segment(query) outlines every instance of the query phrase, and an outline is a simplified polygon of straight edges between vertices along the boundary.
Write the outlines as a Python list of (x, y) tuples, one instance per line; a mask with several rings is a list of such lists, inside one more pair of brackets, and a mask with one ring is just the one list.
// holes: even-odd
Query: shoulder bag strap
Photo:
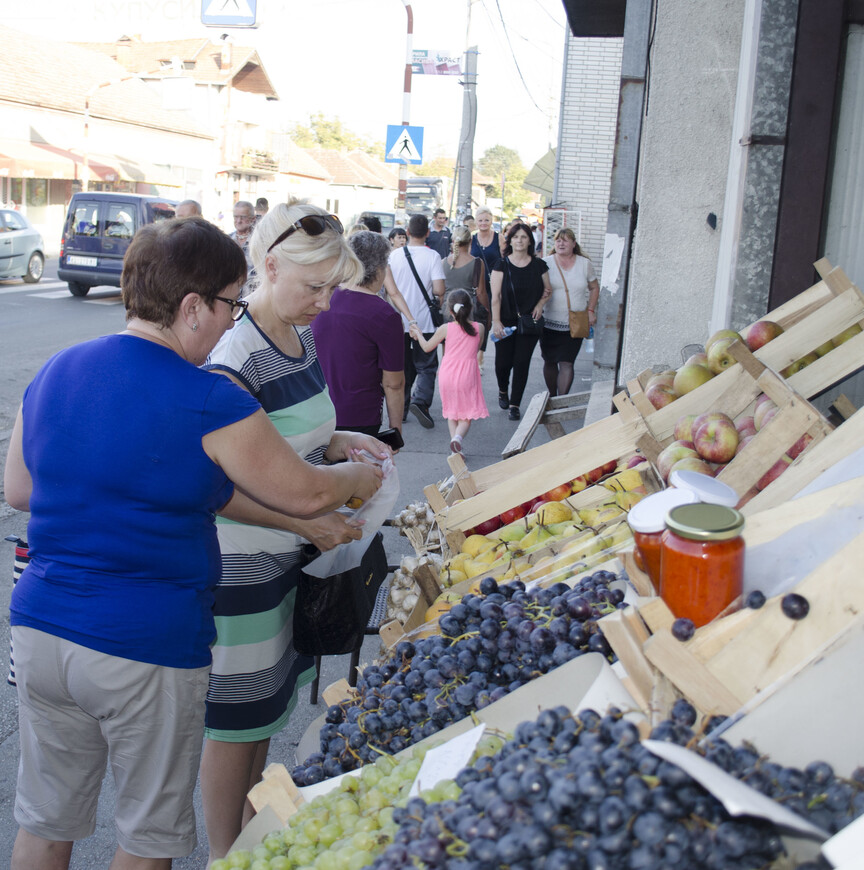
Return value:
[(553, 255), (553, 258), (557, 267), (562, 280), (564, 286), (568, 309), (568, 313), (572, 310), (570, 301), (569, 292), (563, 272), (558, 261), (557, 255)]
[(481, 259), (475, 257), (472, 278), (473, 289), (476, 291), (479, 285), (480, 277), (480, 270), (486, 267)]
[(512, 295), (514, 308), (517, 314), (517, 318), (521, 318), (522, 314), (519, 310), (518, 301), (515, 292), (515, 288), (513, 284), (512, 275), (510, 271), (510, 263), (508, 257), (503, 257), (504, 263), (511, 294)]
[(426, 302), (427, 306), (432, 307), (432, 302), (426, 289), (425, 286), (421, 280), (411, 257), (407, 245), (403, 247), (404, 254), (416, 281)]

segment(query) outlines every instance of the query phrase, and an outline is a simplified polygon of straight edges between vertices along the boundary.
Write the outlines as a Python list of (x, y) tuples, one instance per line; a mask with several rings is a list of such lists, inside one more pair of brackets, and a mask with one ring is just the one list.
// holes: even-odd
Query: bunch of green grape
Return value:
[[(336, 788), (301, 805), (282, 830), (271, 833), (253, 850), (237, 850), (211, 864), (211, 870), (358, 870), (370, 864), (392, 841), (399, 826), (393, 821), (393, 809), (407, 803), (411, 786), (418, 773), (427, 748), (417, 747), (409, 758), (401, 760), (383, 754), (374, 764), (364, 766), (358, 776), (346, 776)], [(420, 793), (429, 802), (455, 800), (462, 790), (451, 780), (443, 780), (430, 789)], [(502, 742), (490, 736), (481, 741), (478, 753), (493, 754)]]

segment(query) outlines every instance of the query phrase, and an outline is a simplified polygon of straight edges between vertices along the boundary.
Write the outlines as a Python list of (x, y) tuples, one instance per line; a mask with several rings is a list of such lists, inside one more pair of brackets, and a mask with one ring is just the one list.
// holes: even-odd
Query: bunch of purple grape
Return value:
[(543, 711), (534, 722), (523, 723), (495, 757), (482, 757), (456, 778), (463, 791), (457, 799), (430, 804), (418, 797), (393, 813), (400, 826), (392, 843), (371, 865), (378, 870), (500, 870), (713, 870), (753, 870), (769, 866), (785, 849), (773, 824), (750, 818), (731, 818), (720, 802), (678, 767), (655, 756), (639, 742), (639, 730), (614, 710), (602, 717), (590, 710), (573, 716), (564, 708)]
[(499, 586), (492, 577), (481, 580), (480, 595), (468, 594), (438, 621), (441, 634), (396, 645), (394, 657), (384, 664), (365, 668), (357, 683), (357, 697), (329, 708), (320, 735), (320, 750), (290, 772), (297, 785), (310, 785), (374, 761), (381, 753), (394, 754), (495, 701), (532, 680), (587, 652), (598, 652), (611, 660), (615, 657), (595, 622), (604, 615), (624, 606), (622, 590), (608, 588), (617, 575), (599, 570), (571, 587), (564, 583), (528, 591), (520, 580)]
[(864, 813), (864, 768), (858, 768), (848, 780), (836, 776), (832, 767), (824, 761), (814, 761), (802, 769), (782, 766), (761, 755), (756, 748), (748, 744), (733, 748), (724, 738), (710, 738), (710, 732), (722, 724), (723, 717), (715, 717), (706, 723), (705, 730), (709, 737), (700, 744), (695, 743), (693, 730), (697, 717), (695, 709), (686, 701), (680, 699), (673, 708), (670, 719), (663, 722), (655, 729), (654, 738), (683, 745), (688, 745), (730, 774), (831, 834), (835, 833)]

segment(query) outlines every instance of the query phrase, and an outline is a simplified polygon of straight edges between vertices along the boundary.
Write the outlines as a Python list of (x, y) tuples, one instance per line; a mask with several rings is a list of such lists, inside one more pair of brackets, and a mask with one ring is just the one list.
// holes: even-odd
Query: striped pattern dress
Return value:
[[(298, 654), (292, 644), (294, 606), (301, 548), (307, 541), (292, 533), (241, 524), (220, 518), (216, 522), (222, 558), (222, 576), (215, 593), (216, 641), (212, 649), (213, 661), (207, 698), (206, 737), (227, 742), (251, 742), (265, 739), (282, 730), (296, 705), (298, 691), (314, 679), (314, 659)], [(335, 412), (317, 356), (312, 332), (308, 327), (296, 329), (305, 351), (302, 358), (289, 358), (272, 344), (247, 313), (232, 329), (225, 333), (204, 367), (229, 372), (239, 379), (258, 400), (280, 433), (302, 458), (314, 464), (320, 464), (335, 429)]]

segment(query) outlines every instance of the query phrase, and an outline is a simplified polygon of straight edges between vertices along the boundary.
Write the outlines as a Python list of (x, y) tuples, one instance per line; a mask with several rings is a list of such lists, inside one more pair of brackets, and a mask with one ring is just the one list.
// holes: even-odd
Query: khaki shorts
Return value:
[(27, 627), (12, 626), (19, 700), (20, 761), (14, 818), (25, 831), (47, 840), (72, 841), (88, 837), (95, 829), (96, 807), (106, 764), (110, 760), (116, 788), (115, 822), (119, 846), (134, 857), (171, 858), (190, 854), (196, 846), (195, 821), (192, 798), (197, 776), (203, 737), (204, 714), (209, 668), (181, 669), (163, 667), (111, 656)]

